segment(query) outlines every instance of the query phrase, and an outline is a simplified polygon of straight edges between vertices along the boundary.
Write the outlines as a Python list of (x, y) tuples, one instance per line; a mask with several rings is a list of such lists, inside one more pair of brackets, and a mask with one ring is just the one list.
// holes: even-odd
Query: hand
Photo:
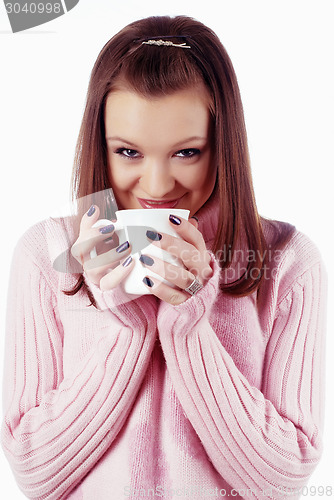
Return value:
[[(82, 266), (89, 281), (100, 287), (102, 291), (113, 289), (126, 277), (134, 266), (134, 262), (129, 255), (131, 252), (131, 245), (127, 242), (117, 246), (117, 239), (113, 237), (114, 229), (113, 225), (102, 227), (92, 227), (99, 217), (100, 211), (98, 207), (94, 205), (95, 212), (90, 216), (87, 214), (94, 209), (90, 209), (81, 219), (79, 237), (72, 246), (71, 251), (72, 255)], [(90, 252), (95, 247), (98, 255), (94, 258), (90, 258)]]
[(184, 291), (193, 282), (195, 278), (203, 285), (213, 275), (213, 271), (210, 265), (210, 255), (207, 249), (202, 234), (197, 230), (198, 225), (195, 219), (186, 220), (180, 217), (171, 216), (170, 222), (180, 238), (175, 237), (164, 233), (154, 233), (158, 236), (151, 243), (167, 251), (178, 259), (183, 263), (183, 267), (179, 267), (152, 256), (142, 256), (141, 260), (146, 267), (158, 274), (178, 288), (173, 288), (155, 278), (151, 277), (145, 283), (150, 292), (162, 300), (176, 306), (187, 300), (191, 295)]

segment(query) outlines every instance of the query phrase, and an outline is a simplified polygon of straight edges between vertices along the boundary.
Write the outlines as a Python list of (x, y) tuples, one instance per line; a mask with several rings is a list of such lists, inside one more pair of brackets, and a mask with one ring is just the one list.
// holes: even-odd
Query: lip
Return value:
[(176, 199), (172, 200), (153, 200), (137, 198), (138, 201), (143, 208), (147, 209), (166, 208), (171, 209), (176, 207), (179, 202), (181, 198)]

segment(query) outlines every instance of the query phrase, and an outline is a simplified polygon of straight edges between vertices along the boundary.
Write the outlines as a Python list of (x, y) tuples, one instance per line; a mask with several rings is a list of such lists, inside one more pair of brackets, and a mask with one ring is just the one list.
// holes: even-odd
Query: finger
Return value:
[(115, 264), (110, 263), (104, 266), (97, 267), (88, 269), (84, 267), (84, 271), (90, 282), (91, 282), (99, 286), (100, 281), (102, 278), (104, 276), (119, 265), (119, 262), (113, 263)]
[(178, 305), (186, 301), (190, 297), (189, 294), (177, 289), (174, 289), (164, 283), (160, 282), (157, 278), (153, 278), (147, 275), (143, 280), (144, 284), (150, 292), (150, 293), (154, 295), (160, 299), (173, 305)]
[(85, 231), (91, 228), (95, 222), (99, 219), (100, 214), (100, 210), (98, 206), (96, 205), (92, 205), (89, 209), (83, 216), (81, 220), (80, 227), (80, 231)]
[[(196, 276), (200, 278), (202, 282), (206, 281), (207, 277), (208, 276), (212, 275), (212, 270), (210, 264), (210, 257), (206, 249), (206, 247), (200, 251), (193, 245), (181, 239), (165, 233), (156, 233), (150, 232), (150, 238), (151, 243), (168, 252), (180, 260), (188, 270)], [(197, 231), (191, 224), (188, 225)]]
[(152, 271), (160, 276), (164, 279), (182, 289), (186, 288), (192, 284), (195, 278), (194, 274), (189, 271), (181, 266), (177, 266), (160, 259), (159, 258), (144, 254), (143, 253), (139, 259), (144, 267)]
[(198, 228), (198, 221), (197, 217), (194, 216), (189, 219), (189, 223), (193, 225), (197, 230)]
[(86, 213), (82, 217), (80, 223), (80, 234), (76, 242), (72, 245), (71, 252), (72, 256), (83, 265), (84, 260), (83, 255), (89, 251), (88, 246), (81, 237), (83, 233), (87, 232), (98, 219), (100, 214), (100, 208), (96, 205), (92, 205)]
[(100, 289), (103, 291), (111, 290), (117, 286), (126, 278), (133, 268), (135, 264), (135, 262), (131, 255), (124, 259), (121, 263), (111, 271), (103, 276), (100, 281)]
[(181, 217), (171, 214), (169, 215), (169, 221), (175, 232), (185, 241), (195, 246), (198, 250), (202, 250), (206, 247), (203, 236), (197, 228), (198, 226), (196, 219), (192, 218), (189, 220), (184, 219)]
[[(80, 224), (80, 232), (79, 237), (72, 247), (71, 250), (73, 257), (83, 265), (86, 260), (90, 257), (90, 253), (95, 246), (95, 248), (104, 241), (113, 238), (114, 225), (108, 221), (99, 219), (100, 213), (100, 208), (96, 205), (92, 205), (86, 213), (82, 217)], [(95, 224), (98, 227), (93, 227)], [(102, 247), (99, 248), (101, 252)], [(95, 223), (99, 222), (100, 224)]]
[(131, 245), (126, 241), (117, 247), (110, 250), (101, 254), (96, 257), (91, 259), (87, 259), (84, 263), (84, 267), (86, 271), (90, 271), (94, 268), (96, 273), (102, 272), (105, 268), (119, 261), (127, 256), (131, 253)]
[(114, 228), (113, 224), (107, 224), (109, 225), (98, 228), (92, 228), (81, 233), (78, 239), (74, 244), (71, 249), (72, 254), (79, 262), (83, 263), (90, 259), (90, 253), (94, 247), (101, 251), (101, 244), (106, 242), (113, 243), (113, 236)]

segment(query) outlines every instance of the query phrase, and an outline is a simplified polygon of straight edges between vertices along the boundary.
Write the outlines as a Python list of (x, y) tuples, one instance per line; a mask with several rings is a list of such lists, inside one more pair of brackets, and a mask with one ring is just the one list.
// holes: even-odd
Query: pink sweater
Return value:
[[(30, 499), (112, 500), (150, 498), (205, 500), (230, 496), (237, 498), (298, 498), (321, 456), (324, 388), (324, 331), (326, 279), (322, 261), (313, 243), (303, 234), (296, 232), (286, 248), (272, 259), (257, 306), (254, 295), (236, 299), (219, 291), (220, 268), (212, 256), (214, 275), (199, 293), (176, 307), (147, 296), (131, 301), (119, 289), (102, 293), (96, 286), (89, 284), (101, 310), (90, 307), (88, 297), (81, 291), (73, 297), (61, 293), (76, 283), (77, 275), (56, 271), (51, 264), (55, 258), (70, 246), (74, 236), (59, 221), (50, 219), (34, 226), (19, 240), (13, 260), (8, 303), (4, 388), (5, 419), (2, 428), (2, 444), (20, 489)], [(197, 214), (209, 249), (216, 231), (217, 207), (211, 201)], [(266, 224), (265, 231), (269, 244), (271, 239), (270, 226)]]

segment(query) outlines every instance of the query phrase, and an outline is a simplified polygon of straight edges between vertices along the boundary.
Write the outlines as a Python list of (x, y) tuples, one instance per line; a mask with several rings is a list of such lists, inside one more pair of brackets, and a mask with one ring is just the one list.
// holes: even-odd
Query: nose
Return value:
[(146, 194), (154, 199), (160, 199), (164, 198), (167, 194), (173, 191), (175, 184), (175, 180), (171, 172), (171, 170), (168, 164), (162, 161), (155, 160), (153, 161), (148, 161), (145, 166), (140, 179), (140, 185), (143, 190)]

